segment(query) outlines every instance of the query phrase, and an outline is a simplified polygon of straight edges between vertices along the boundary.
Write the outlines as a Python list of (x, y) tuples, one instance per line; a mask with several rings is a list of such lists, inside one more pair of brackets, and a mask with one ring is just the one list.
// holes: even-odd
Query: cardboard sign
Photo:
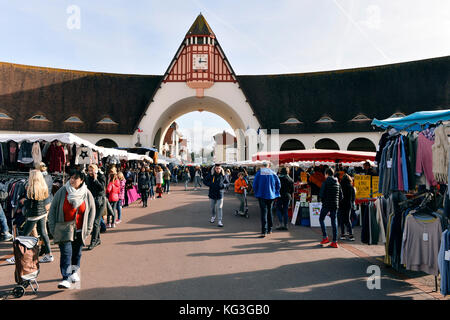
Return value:
[(354, 180), (354, 185), (356, 189), (356, 199), (370, 198), (371, 196), (371, 176), (367, 175), (355, 175)]
[(291, 224), (295, 225), (297, 218), (300, 206), (300, 202), (298, 200), (295, 205), (295, 206), (291, 222)]
[(303, 183), (307, 183), (307, 173), (305, 172), (301, 172), (300, 176), (301, 178), (301, 182)]
[(375, 198), (381, 196), (383, 195), (378, 191), (379, 183), (379, 177), (377, 176), (372, 176), (372, 198)]

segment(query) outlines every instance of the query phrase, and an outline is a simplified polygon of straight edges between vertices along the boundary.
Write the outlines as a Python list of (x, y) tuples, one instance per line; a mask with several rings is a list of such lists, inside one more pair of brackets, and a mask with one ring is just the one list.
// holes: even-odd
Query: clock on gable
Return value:
[(192, 55), (193, 59), (193, 69), (196, 70), (207, 70), (208, 68), (208, 54), (194, 54)]

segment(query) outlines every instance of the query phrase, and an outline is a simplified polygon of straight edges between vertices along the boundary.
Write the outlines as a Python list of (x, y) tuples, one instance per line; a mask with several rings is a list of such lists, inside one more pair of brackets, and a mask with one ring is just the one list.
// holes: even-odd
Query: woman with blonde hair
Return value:
[(108, 197), (109, 202), (111, 205), (112, 209), (112, 213), (110, 213), (107, 217), (107, 227), (110, 228), (115, 228), (116, 226), (116, 220), (115, 222), (117, 205), (119, 201), (120, 187), (120, 181), (117, 174), (111, 172), (110, 176), (109, 183), (106, 190)]
[(117, 214), (118, 214), (116, 222), (117, 224), (121, 223), (122, 211), (122, 207), (124, 203), (125, 199), (125, 191), (126, 193), (125, 186), (126, 180), (124, 175), (122, 171), (118, 172), (117, 176), (119, 180), (120, 186), (119, 200), (117, 204)]
[(23, 232), (23, 236), (29, 236), (36, 224), (37, 230), (44, 243), (44, 255), (40, 260), (41, 263), (52, 262), (54, 259), (51, 253), (50, 242), (46, 226), (46, 219), (47, 213), (50, 207), (49, 194), (48, 187), (43, 175), (39, 170), (31, 170), (29, 176), (25, 204), (24, 202), (25, 212), (27, 220)]

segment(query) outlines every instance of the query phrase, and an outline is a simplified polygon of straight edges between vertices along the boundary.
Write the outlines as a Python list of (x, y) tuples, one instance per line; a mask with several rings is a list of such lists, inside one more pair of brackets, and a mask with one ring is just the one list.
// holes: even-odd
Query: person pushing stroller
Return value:
[(237, 197), (240, 201), (240, 206), (239, 210), (236, 210), (236, 215), (239, 215), (248, 217), (248, 210), (245, 206), (246, 196), (246, 192), (248, 188), (248, 186), (244, 178), (244, 174), (243, 172), (239, 172), (238, 174), (238, 178), (235, 182), (234, 187), (235, 185), (235, 193)]

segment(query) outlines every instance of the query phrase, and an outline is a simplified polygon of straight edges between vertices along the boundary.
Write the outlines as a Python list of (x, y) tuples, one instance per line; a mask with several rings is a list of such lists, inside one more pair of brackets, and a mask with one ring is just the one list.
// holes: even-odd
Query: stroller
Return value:
[(40, 271), (39, 266), (39, 251), (38, 238), (27, 236), (20, 236), (15, 238), (13, 245), (15, 261), (15, 280), (17, 284), (9, 294), (3, 299), (6, 299), (9, 295), (13, 295), (16, 298), (21, 298), (25, 293), (25, 288), (30, 287), (34, 294), (37, 294), (39, 287), (38, 283), (36, 279)]
[(244, 211), (245, 212), (241, 213), (237, 210), (235, 210), (235, 215), (238, 216), (244, 217), (248, 219), (249, 218), (247, 198), (247, 189), (244, 189)]

